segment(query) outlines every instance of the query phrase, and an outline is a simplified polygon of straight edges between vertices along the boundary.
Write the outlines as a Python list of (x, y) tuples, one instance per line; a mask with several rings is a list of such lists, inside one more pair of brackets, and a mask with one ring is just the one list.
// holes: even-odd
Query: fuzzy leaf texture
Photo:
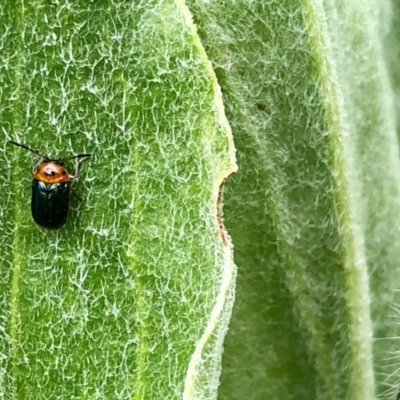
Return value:
[[(0, 234), (0, 399), (119, 399), (176, 399), (215, 398), (220, 369), (221, 348), (232, 306), (235, 271), (228, 237), (223, 231), (219, 214), (222, 181), (236, 169), (233, 144), (215, 75), (197, 35), (189, 11), (181, 1), (4, 1), (0, 2), (0, 36), (1, 128), (3, 143), (1, 153)], [(72, 198), (72, 214), (64, 228), (49, 232), (34, 225), (30, 215), (30, 184), (34, 155), (5, 142), (13, 139), (55, 157), (87, 152), (92, 154), (74, 188), (84, 201), (80, 204)], [(66, 167), (73, 169), (73, 160)]]
[(400, 164), (398, 139), (400, 14), (398, 2), (366, 0), (264, 0), (227, 2), (191, 0), (189, 4), (199, 28), (199, 34), (216, 71), (237, 148), (239, 171), (229, 182), (225, 196), (225, 222), (235, 247), (235, 261), (238, 266), (237, 294), (223, 359), (219, 400), (311, 399), (354, 400), (395, 399), (400, 386), (400, 245)]

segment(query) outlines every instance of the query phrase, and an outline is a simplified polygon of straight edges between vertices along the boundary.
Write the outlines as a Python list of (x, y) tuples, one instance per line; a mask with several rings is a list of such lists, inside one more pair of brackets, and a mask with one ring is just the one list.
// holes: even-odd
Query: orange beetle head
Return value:
[(43, 160), (34, 172), (34, 179), (47, 183), (62, 183), (70, 181), (70, 177), (64, 166), (62, 161), (56, 160)]

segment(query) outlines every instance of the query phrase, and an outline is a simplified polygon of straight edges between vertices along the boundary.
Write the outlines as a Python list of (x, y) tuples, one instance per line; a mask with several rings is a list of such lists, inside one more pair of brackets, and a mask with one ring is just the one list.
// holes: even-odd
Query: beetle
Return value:
[[(18, 143), (14, 141), (9, 141), (9, 143), (27, 150), (38, 156), (38, 160), (33, 170), (31, 206), (31, 211), (33, 219), (39, 226), (52, 230), (61, 228), (66, 222), (70, 209), (70, 194), (73, 189), (71, 184), (78, 176), (83, 162), (87, 161), (91, 156), (91, 154), (80, 154), (63, 158), (52, 158), (42, 154), (39, 150), (35, 150), (23, 144)], [(64, 165), (64, 162), (73, 159), (78, 159), (75, 169), (75, 175), (69, 174)], [(81, 201), (79, 197), (73, 193), (76, 198)]]

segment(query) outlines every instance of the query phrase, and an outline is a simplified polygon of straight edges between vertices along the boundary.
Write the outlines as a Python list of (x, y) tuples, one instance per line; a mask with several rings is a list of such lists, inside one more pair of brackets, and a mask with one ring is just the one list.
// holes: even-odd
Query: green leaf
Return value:
[(222, 341), (232, 306), (235, 269), (232, 262), (230, 245), (222, 229), (219, 213), (221, 183), (235, 168), (233, 144), (214, 73), (197, 36), (188, 11), (182, 2), (75, 1), (44, 2), (36, 1), (0, 5), (2, 20), (0, 37), (1, 119), (4, 140), (16, 140), (54, 157), (85, 152), (94, 153), (74, 188), (85, 200), (80, 204), (72, 200), (72, 213), (65, 227), (56, 231), (46, 231), (36, 226), (30, 216), (30, 171), (35, 160), (32, 154), (16, 147), (4, 145), (1, 154), (3, 169), (1, 176), (0, 296), (0, 397), (19, 399), (135, 399), (213, 398), (217, 389)]
[(395, 399), (399, 386), (399, 326), (400, 248), (397, 243), (400, 236), (400, 164), (398, 147), (399, 75), (399, 6), (388, 1), (268, 1), (206, 2), (191, 0), (190, 4), (202, 39), (224, 93), (224, 101), (238, 152), (239, 172), (229, 182), (225, 199), (225, 220), (235, 246), (235, 260), (238, 266), (237, 296), (223, 359), (222, 384), (218, 393), (221, 400), (247, 399)]

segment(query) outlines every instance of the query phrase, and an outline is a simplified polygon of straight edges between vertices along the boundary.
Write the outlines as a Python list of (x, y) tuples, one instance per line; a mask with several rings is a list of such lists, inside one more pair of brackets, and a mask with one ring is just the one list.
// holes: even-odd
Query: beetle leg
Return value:
[(75, 193), (72, 193), (73, 196), (78, 200), (82, 202), (84, 200), (82, 198)]
[(34, 175), (38, 167), (44, 160), (44, 158), (40, 156), (38, 160), (34, 166), (32, 172)]
[(69, 175), (70, 179), (73, 180), (77, 178), (79, 174), (82, 164), (89, 159), (90, 159), (91, 156), (89, 155), (83, 155), (82, 158), (80, 158), (76, 165), (75, 174), (73, 175)]
[(70, 193), (78, 200), (82, 202), (84, 200), (81, 197), (76, 194), (73, 187), (71, 185), (70, 189)]

